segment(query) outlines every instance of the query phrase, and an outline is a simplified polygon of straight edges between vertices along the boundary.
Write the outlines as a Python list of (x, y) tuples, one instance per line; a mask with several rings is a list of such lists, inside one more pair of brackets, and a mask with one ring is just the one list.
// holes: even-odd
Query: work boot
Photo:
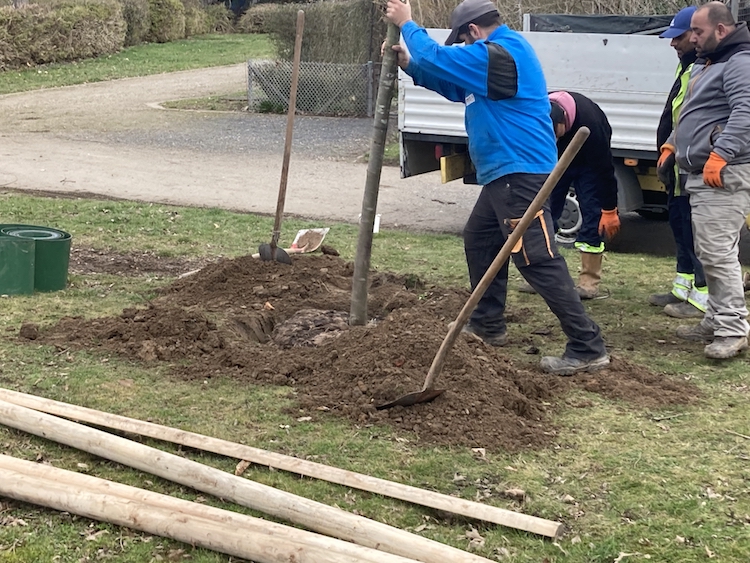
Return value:
[(518, 289), (519, 292), (530, 294), (535, 294), (537, 293), (535, 289), (528, 282), (524, 282)]
[(543, 371), (551, 374), (563, 376), (570, 376), (578, 372), (590, 372), (599, 370), (607, 367), (611, 361), (606, 353), (598, 358), (590, 360), (582, 360), (574, 358), (549, 356), (542, 358), (540, 365)]
[(682, 303), (685, 301), (675, 296), (671, 291), (670, 293), (660, 294), (653, 294), (649, 296), (648, 301), (651, 305), (657, 306), (663, 308), (667, 306)]
[(704, 318), (705, 312), (701, 310), (694, 305), (688, 302), (671, 303), (664, 307), (664, 313), (670, 317), (683, 319), (696, 318)]
[(582, 300), (593, 299), (599, 295), (599, 285), (601, 278), (603, 253), (595, 253), (581, 252), (581, 272), (579, 276), (579, 282), (575, 289)]
[(716, 359), (726, 359), (734, 357), (742, 351), (748, 348), (748, 341), (747, 337), (716, 337), (713, 342), (704, 347), (704, 353), (707, 358)]
[[(462, 333), (470, 335), (481, 340), (488, 345), (497, 347), (504, 346), (507, 342), (507, 334), (503, 332), (499, 334), (488, 336), (469, 323), (466, 323), (461, 330)], [(454, 325), (455, 321), (449, 323), (449, 329)]]
[(711, 343), (714, 339), (714, 331), (702, 322), (696, 325), (684, 326), (679, 326), (676, 330), (676, 336), (682, 339), (697, 342)]
[(661, 307), (666, 307), (667, 305), (680, 303), (688, 300), (690, 292), (693, 288), (695, 278), (694, 274), (681, 273), (679, 271), (673, 281), (672, 292), (664, 294), (652, 294), (648, 300), (650, 304)]

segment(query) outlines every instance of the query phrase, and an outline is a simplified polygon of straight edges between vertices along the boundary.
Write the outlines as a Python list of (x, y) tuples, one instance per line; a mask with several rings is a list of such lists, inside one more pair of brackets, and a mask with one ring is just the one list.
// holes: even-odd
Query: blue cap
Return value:
[(691, 29), (691, 19), (697, 8), (694, 6), (689, 6), (679, 11), (672, 20), (667, 30), (666, 30), (658, 37), (663, 38), (674, 38), (679, 36)]

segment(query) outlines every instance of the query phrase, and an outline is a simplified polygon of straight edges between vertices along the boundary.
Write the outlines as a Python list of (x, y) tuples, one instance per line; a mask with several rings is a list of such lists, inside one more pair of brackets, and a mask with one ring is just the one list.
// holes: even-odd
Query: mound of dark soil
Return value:
[[(545, 445), (557, 434), (548, 415), (570, 389), (576, 387), (642, 407), (688, 403), (700, 394), (694, 385), (653, 373), (646, 368), (615, 357), (609, 370), (568, 378), (550, 377), (533, 368), (518, 369), (502, 349), (489, 347), (471, 335), (461, 335), (449, 353), (437, 384), (447, 391), (431, 403), (379, 411), (374, 407), (421, 388), (429, 367), (446, 334), (448, 322), (455, 318), (470, 294), (465, 290), (423, 286), (414, 278), (374, 272), (370, 277), (368, 313), (373, 320), (366, 326), (350, 327), (347, 322), (351, 296), (352, 265), (330, 255), (294, 256), (292, 267), (247, 257), (220, 260), (172, 283), (144, 309), (126, 309), (119, 317), (92, 319), (64, 318), (53, 328), (39, 332), (37, 340), (62, 347), (97, 348), (146, 362), (169, 362), (174, 377), (199, 381), (214, 377), (232, 377), (245, 384), (290, 385), (301, 409), (313, 417), (341, 416), (358, 425), (384, 425), (413, 433), (407, 437), (423, 445), (457, 445), (509, 451)], [(509, 322), (520, 323), (532, 342), (544, 337), (558, 349), (563, 341), (558, 327), (523, 327), (526, 317), (524, 309), (508, 310)], [(170, 263), (171, 274), (178, 268)]]

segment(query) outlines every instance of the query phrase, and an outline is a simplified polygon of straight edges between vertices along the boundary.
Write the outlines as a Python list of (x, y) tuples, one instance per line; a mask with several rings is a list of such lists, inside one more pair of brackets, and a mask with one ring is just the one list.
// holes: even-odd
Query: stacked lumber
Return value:
[(16, 392), (0, 389), (0, 424), (55, 441), (294, 523), (311, 531), (305, 531), (83, 475), (0, 455), (0, 495), (160, 535), (259, 562), (308, 561), (337, 563), (360, 561), (368, 562), (487, 563), (487, 559), (345, 511), (270, 487), (64, 418), (83, 421), (118, 430), (169, 441), (366, 490), (556, 538), (563, 527), (558, 523), (472, 502), (222, 440)]

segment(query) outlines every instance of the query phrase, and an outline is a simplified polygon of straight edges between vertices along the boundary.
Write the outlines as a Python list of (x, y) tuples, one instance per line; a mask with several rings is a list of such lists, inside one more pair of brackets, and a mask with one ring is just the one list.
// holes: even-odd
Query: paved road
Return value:
[[(268, 214), (275, 213), (287, 116), (234, 113), (171, 111), (158, 108), (161, 101), (241, 92), (245, 87), (245, 65), (215, 68), (0, 96), (0, 187), (72, 194), (96, 194), (110, 197), (188, 205), (211, 206)], [(362, 157), (369, 149), (372, 120), (296, 117), (289, 175), (286, 212), (299, 216), (356, 223), (361, 207), (367, 167)], [(459, 232), (476, 196), (477, 188), (456, 182), (443, 186), (435, 174), (401, 181), (397, 167), (385, 167), (382, 172), (378, 211), (383, 226), (430, 231)]]
[[(0, 187), (30, 191), (101, 196), (195, 206), (210, 206), (272, 215), (275, 211), (286, 126), (286, 116), (241, 113), (197, 112), (165, 110), (158, 105), (165, 100), (235, 94), (246, 88), (246, 66), (242, 64), (0, 96)], [(326, 221), (356, 222), (360, 211), (367, 167), (362, 157), (369, 149), (372, 120), (310, 117), (296, 117), (286, 208), (288, 214)], [(441, 186), (437, 173), (402, 180), (396, 167), (383, 168), (378, 207), (382, 226), (414, 230), (459, 233), (478, 193), (478, 188), (455, 182)], [(619, 252), (640, 252), (669, 256), (675, 252), (667, 222), (649, 221), (630, 214), (624, 218), (621, 236), (610, 248)], [(750, 259), (746, 236), (742, 246), (743, 262)]]

